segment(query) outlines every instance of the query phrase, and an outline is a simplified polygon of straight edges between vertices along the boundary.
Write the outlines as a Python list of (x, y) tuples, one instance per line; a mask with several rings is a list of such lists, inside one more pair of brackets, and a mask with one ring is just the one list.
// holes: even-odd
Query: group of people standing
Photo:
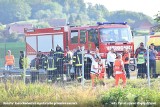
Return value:
[(31, 61), (31, 69), (35, 69), (40, 70), (38, 69), (43, 69), (47, 71), (48, 79), (48, 80), (55, 81), (60, 80), (64, 80), (64, 74), (66, 74), (66, 76), (71, 78), (72, 80), (77, 79), (79, 81), (81, 80), (82, 62), (82, 55), (80, 47), (78, 47), (74, 50), (73, 51), (69, 50), (69, 47), (66, 47), (64, 51), (62, 49), (58, 44), (55, 51), (51, 49), (50, 53), (47, 55), (46, 55), (39, 51), (36, 58)]
[[(81, 81), (82, 75), (82, 50), (79, 46), (75, 49), (71, 51), (67, 46), (64, 52), (61, 47), (58, 44), (55, 51), (51, 49), (50, 53), (47, 55), (41, 54), (43, 53), (39, 51), (36, 58), (35, 59), (31, 61), (30, 67), (38, 70), (39, 69), (43, 69), (47, 70), (48, 80), (53, 80), (64, 79), (63, 76), (65, 74), (73, 80), (77, 79), (75, 80)], [(129, 62), (129, 60), (131, 56), (129, 50), (125, 49), (125, 47), (122, 53), (123, 54), (116, 54), (115, 50), (112, 47), (111, 49), (107, 54), (107, 58), (106, 62), (108, 67), (105, 68), (103, 63), (102, 62), (101, 56), (97, 47), (96, 50), (93, 54), (88, 50), (84, 57), (84, 75), (85, 79), (91, 79), (92, 81), (92, 86), (96, 86), (94, 82), (96, 78), (101, 79), (105, 78), (104, 77), (104, 73), (106, 70), (106, 73), (109, 80), (111, 76), (116, 79), (115, 80), (115, 84), (118, 85), (118, 82), (121, 77), (122, 79), (125, 87), (126, 82), (126, 78), (130, 79)], [(137, 58), (137, 67), (138, 69), (137, 78), (143, 78), (147, 77), (147, 65), (146, 67), (147, 61), (147, 53), (143, 43), (140, 43), (140, 46), (136, 49), (135, 56), (136, 60)], [(159, 53), (154, 49), (154, 45), (153, 42), (150, 46), (149, 53), (150, 71), (152, 71), (152, 75), (151, 77), (155, 78), (157, 77), (156, 72), (156, 55)], [(12, 56), (10, 50), (8, 50), (8, 55), (6, 55), (5, 59), (5, 63), (7, 70), (13, 68), (15, 62), (13, 54)], [(19, 65), (20, 69), (23, 69), (24, 65), (24, 55), (23, 51), (20, 51)]]
[[(111, 75), (114, 79), (114, 74), (113, 76), (114, 70), (114, 63), (117, 57), (117, 55), (114, 49), (112, 47), (111, 50), (108, 52), (107, 57), (107, 63), (108, 67), (106, 69), (108, 75), (107, 76), (109, 80), (110, 78)], [(122, 53), (122, 60), (124, 64), (124, 67), (126, 72), (126, 76), (129, 80), (130, 77), (129, 66), (130, 53), (129, 50), (128, 50), (124, 48), (124, 49)]]
[[(139, 47), (137, 48), (135, 53), (135, 57), (137, 60), (137, 67), (138, 69), (137, 78), (143, 78), (147, 77), (147, 50), (145, 48), (143, 43), (141, 42)], [(156, 46), (152, 43), (151, 42), (149, 49), (149, 70), (151, 75), (149, 75), (153, 78), (157, 78), (156, 69), (156, 55), (159, 53), (154, 49), (155, 47)]]
[(108, 79), (110, 79), (110, 77), (111, 75), (114, 79), (115, 77), (115, 85), (118, 86), (119, 79), (121, 78), (123, 81), (123, 87), (125, 87), (126, 83), (126, 76), (129, 80), (130, 79), (130, 75), (129, 66), (130, 53), (129, 50), (128, 50), (124, 48), (122, 54), (117, 54), (113, 48), (110, 48), (112, 49), (108, 52), (107, 57), (107, 58), (106, 62), (108, 67), (106, 67), (106, 71)]

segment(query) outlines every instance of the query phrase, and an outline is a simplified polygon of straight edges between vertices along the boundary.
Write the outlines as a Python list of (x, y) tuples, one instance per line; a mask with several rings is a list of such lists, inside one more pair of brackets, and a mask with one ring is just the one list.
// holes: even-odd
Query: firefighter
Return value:
[(24, 52), (22, 51), (20, 51), (19, 64), (19, 68), (22, 69), (23, 69), (23, 64)]
[[(35, 60), (32, 60), (34, 62), (35, 61), (35, 67), (38, 71), (39, 69), (39, 62), (40, 56), (41, 55), (37, 54)], [(32, 62), (31, 63), (34, 65)]]
[(127, 86), (126, 85), (126, 74), (123, 61), (122, 60), (122, 55), (119, 54), (118, 53), (117, 58), (114, 63), (113, 65), (115, 80), (115, 86), (119, 86), (118, 85), (120, 77), (123, 81), (123, 87)]
[(80, 83), (81, 79), (82, 67), (82, 53), (80, 48), (78, 45), (76, 52), (75, 51), (74, 55), (73, 59), (74, 57), (75, 69), (75, 77)]
[(125, 48), (124, 47), (122, 55), (122, 59), (124, 64), (124, 67), (126, 72), (126, 76), (129, 80), (130, 78), (129, 64), (130, 54), (128, 50)]
[(38, 56), (37, 61), (38, 59), (38, 67), (39, 65), (38, 69), (42, 69), (42, 62), (43, 58), (42, 60), (43, 56), (43, 55), (41, 51), (38, 51)]
[(146, 63), (146, 48), (145, 50), (144, 45), (141, 41), (140, 46), (140, 47), (136, 49), (135, 56), (136, 59), (137, 57), (137, 67), (138, 69), (137, 78), (141, 77), (139, 78), (144, 78), (145, 74), (147, 75), (147, 74), (146, 70), (147, 72), (146, 68), (147, 70)]
[(48, 56), (47, 61), (47, 66), (48, 64), (47, 68), (47, 72), (48, 82), (51, 81), (55, 82), (57, 78), (56, 69), (57, 71), (56, 64), (56, 60), (53, 54), (53, 51), (51, 50)]
[(63, 77), (64, 71), (63, 67), (64, 63), (64, 53), (60, 46), (58, 45), (57, 44), (56, 51), (54, 52), (54, 56), (56, 59), (56, 65), (57, 71), (56, 69), (57, 80), (60, 80), (61, 78), (62, 82), (64, 78)]
[(41, 56), (41, 68), (45, 70), (47, 69), (47, 56), (43, 54)]
[(36, 59), (38, 58), (33, 58), (35, 59), (31, 60), (30, 67), (30, 69), (34, 69), (35, 71), (36, 67)]
[(72, 62), (72, 66), (70, 72), (72, 81), (73, 80), (75, 80), (75, 73), (76, 69), (75, 68), (76, 56), (75, 55), (76, 49), (73, 49), (72, 54), (73, 52)]
[(90, 80), (90, 76), (91, 68), (92, 61), (94, 58), (91, 54), (89, 49), (87, 52), (87, 54), (85, 54), (84, 59), (84, 67), (85, 65), (84, 72), (85, 70), (84, 78), (88, 80), (89, 78)]
[(109, 53), (108, 51), (107, 57), (107, 61), (108, 69), (106, 69), (108, 75), (108, 79), (110, 79), (110, 75), (111, 77), (111, 74), (114, 79), (113, 70), (113, 64), (116, 58), (116, 56), (115, 52), (113, 48), (112, 47)]

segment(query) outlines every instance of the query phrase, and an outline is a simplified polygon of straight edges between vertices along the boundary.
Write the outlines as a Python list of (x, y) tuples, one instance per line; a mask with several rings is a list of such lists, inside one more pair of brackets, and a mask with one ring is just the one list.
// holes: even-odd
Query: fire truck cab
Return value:
[(116, 52), (122, 52), (124, 48), (130, 50), (132, 57), (134, 53), (134, 44), (132, 40), (132, 34), (130, 28), (127, 24), (126, 22), (120, 23), (110, 23), (104, 22), (102, 23), (98, 22), (96, 26), (90, 26), (78, 27), (74, 27), (70, 28), (68, 36), (68, 47), (69, 45), (70, 49), (73, 49), (78, 46), (85, 46), (85, 49), (94, 51), (98, 46), (100, 53), (102, 57), (102, 58), (106, 58), (108, 51), (110, 51), (112, 47), (113, 48), (114, 48)]
[(111, 49), (112, 47), (118, 53), (122, 53), (124, 48), (125, 48), (130, 51), (132, 59), (131, 57), (130, 62), (130, 70), (134, 71), (136, 67), (134, 56), (134, 43), (132, 39), (132, 33), (129, 26), (128, 26), (126, 22), (118, 23), (99, 22), (98, 21), (96, 26), (90, 26), (76, 27), (72, 27), (69, 29), (68, 36), (68, 47), (69, 45), (70, 49), (74, 49), (78, 46), (84, 46), (86, 50), (90, 50), (94, 52), (97, 46), (99, 49), (100, 54), (103, 59), (106, 59), (107, 55), (107, 54)]

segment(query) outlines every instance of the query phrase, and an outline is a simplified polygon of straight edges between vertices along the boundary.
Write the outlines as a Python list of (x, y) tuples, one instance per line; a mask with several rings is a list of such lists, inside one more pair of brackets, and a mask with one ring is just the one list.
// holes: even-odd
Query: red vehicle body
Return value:
[[(95, 51), (96, 47), (98, 47), (101, 54), (102, 58), (106, 58), (106, 55), (111, 48), (114, 48), (116, 52), (122, 52), (124, 48), (129, 49), (131, 52), (132, 57), (134, 53), (134, 44), (132, 40), (132, 34), (129, 26), (124, 23), (111, 23), (107, 24), (103, 23), (105, 24), (100, 24), (96, 26), (91, 26), (77, 27), (73, 27), (69, 29), (68, 40), (68, 46), (72, 49), (76, 48), (78, 46), (85, 46), (85, 49), (89, 49), (90, 50)], [(76, 39), (77, 41), (73, 40)], [(112, 32), (113, 34), (113, 35), (111, 34)]]
[(98, 47), (102, 58), (106, 58), (106, 55), (108, 51), (112, 48), (114, 48), (116, 52), (122, 52), (124, 48), (129, 49), (131, 52), (132, 57), (134, 53), (134, 44), (132, 40), (132, 34), (129, 26), (125, 23), (98, 23), (98, 25), (94, 26), (89, 26), (69, 27), (70, 26), (54, 28), (32, 29), (25, 29), (26, 45), (26, 54), (32, 59), (36, 55), (38, 51), (40, 51), (44, 53), (48, 53), (51, 49), (55, 49), (57, 45), (60, 45), (64, 50), (67, 45), (71, 50), (72, 50), (76, 48), (78, 46), (85, 46), (85, 49), (93, 51)]

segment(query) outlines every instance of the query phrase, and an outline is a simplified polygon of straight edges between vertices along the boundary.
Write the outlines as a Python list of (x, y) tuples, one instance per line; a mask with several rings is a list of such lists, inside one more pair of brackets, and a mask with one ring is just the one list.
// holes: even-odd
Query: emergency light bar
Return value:
[(97, 22), (98, 25), (102, 25), (109, 24), (119, 24), (126, 25), (128, 23), (126, 22)]

